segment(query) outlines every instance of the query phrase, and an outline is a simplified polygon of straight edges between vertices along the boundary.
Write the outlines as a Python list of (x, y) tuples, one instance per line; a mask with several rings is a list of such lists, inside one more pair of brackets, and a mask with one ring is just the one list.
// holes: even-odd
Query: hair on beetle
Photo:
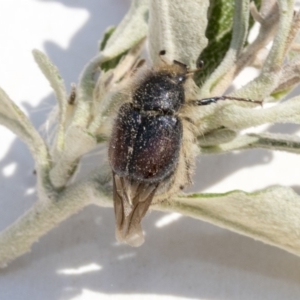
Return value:
[[(141, 221), (155, 196), (156, 201), (167, 199), (173, 194), (187, 187), (191, 182), (195, 162), (195, 158), (199, 151), (196, 142), (196, 135), (197, 129), (193, 123), (194, 105), (207, 105), (222, 100), (227, 100), (252, 101), (246, 99), (229, 97), (224, 96), (195, 100), (193, 93), (188, 87), (188, 80), (195, 72), (200, 70), (203, 62), (198, 62), (196, 70), (189, 70), (188, 66), (176, 60), (169, 64), (162, 56), (167, 52), (162, 49), (159, 53), (162, 63), (156, 68), (138, 71), (134, 73), (131, 88), (130, 101), (120, 107), (114, 124), (108, 150), (108, 154), (113, 176), (113, 196), (116, 225), (116, 237), (118, 241), (125, 242), (132, 246), (139, 246), (145, 241), (141, 226)], [(260, 103), (258, 100), (253, 103)]]

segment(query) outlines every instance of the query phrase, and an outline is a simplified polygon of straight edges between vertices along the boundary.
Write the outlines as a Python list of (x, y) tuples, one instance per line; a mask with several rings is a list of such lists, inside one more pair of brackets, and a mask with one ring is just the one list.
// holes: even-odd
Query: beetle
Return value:
[[(116, 224), (116, 237), (118, 241), (125, 242), (132, 246), (139, 246), (145, 241), (141, 226), (141, 221), (155, 196), (158, 200), (164, 200), (190, 184), (198, 148), (196, 143), (197, 129), (192, 119), (195, 105), (207, 105), (222, 100), (231, 100), (252, 101), (247, 99), (222, 96), (197, 100), (193, 100), (193, 94), (189, 87), (188, 78), (201, 68), (200, 63), (196, 70), (191, 70), (184, 64), (175, 60), (170, 64), (161, 58), (162, 62), (157, 68), (142, 70), (134, 75), (131, 85), (130, 102), (124, 103), (119, 109), (113, 128), (108, 150), (108, 156), (113, 175), (113, 195)], [(164, 55), (166, 51), (162, 50), (160, 56)]]

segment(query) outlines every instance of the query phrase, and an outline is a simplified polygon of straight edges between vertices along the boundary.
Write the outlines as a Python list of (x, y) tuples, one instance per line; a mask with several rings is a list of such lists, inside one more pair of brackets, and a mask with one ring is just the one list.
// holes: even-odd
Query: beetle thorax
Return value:
[(164, 114), (173, 114), (178, 111), (183, 104), (185, 100), (184, 89), (183, 85), (186, 78), (184, 75), (180, 75), (172, 73), (160, 72), (156, 72), (146, 78), (138, 87), (133, 94), (133, 104), (136, 109), (144, 111), (158, 111)]

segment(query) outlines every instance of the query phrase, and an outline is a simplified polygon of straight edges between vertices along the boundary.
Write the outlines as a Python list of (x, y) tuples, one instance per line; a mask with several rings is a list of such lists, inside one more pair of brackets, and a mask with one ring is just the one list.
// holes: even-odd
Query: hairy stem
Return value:
[(97, 198), (97, 204), (104, 206), (112, 206), (111, 200), (108, 196), (109, 192), (107, 184), (110, 178), (103, 172), (98, 171), (92, 174), (88, 180), (81, 182), (69, 187), (57, 194), (57, 196), (50, 201), (44, 203), (40, 202), (35, 203), (27, 212), (1, 233), (0, 238), (0, 266), (5, 267), (11, 261), (25, 253), (29, 252), (34, 242), (38, 241), (42, 236), (66, 219), (79, 211), (85, 206), (93, 203), (96, 196)]

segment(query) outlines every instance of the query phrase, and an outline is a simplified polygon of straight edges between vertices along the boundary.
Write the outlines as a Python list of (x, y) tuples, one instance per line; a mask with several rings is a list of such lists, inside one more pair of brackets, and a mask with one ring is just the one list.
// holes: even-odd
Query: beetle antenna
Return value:
[(220, 100), (231, 100), (247, 102), (258, 104), (262, 106), (263, 102), (263, 101), (249, 99), (247, 98), (243, 98), (227, 96), (221, 96), (217, 97), (214, 97), (201, 99), (199, 100), (195, 100), (195, 105), (209, 105), (213, 103), (215, 103)]

